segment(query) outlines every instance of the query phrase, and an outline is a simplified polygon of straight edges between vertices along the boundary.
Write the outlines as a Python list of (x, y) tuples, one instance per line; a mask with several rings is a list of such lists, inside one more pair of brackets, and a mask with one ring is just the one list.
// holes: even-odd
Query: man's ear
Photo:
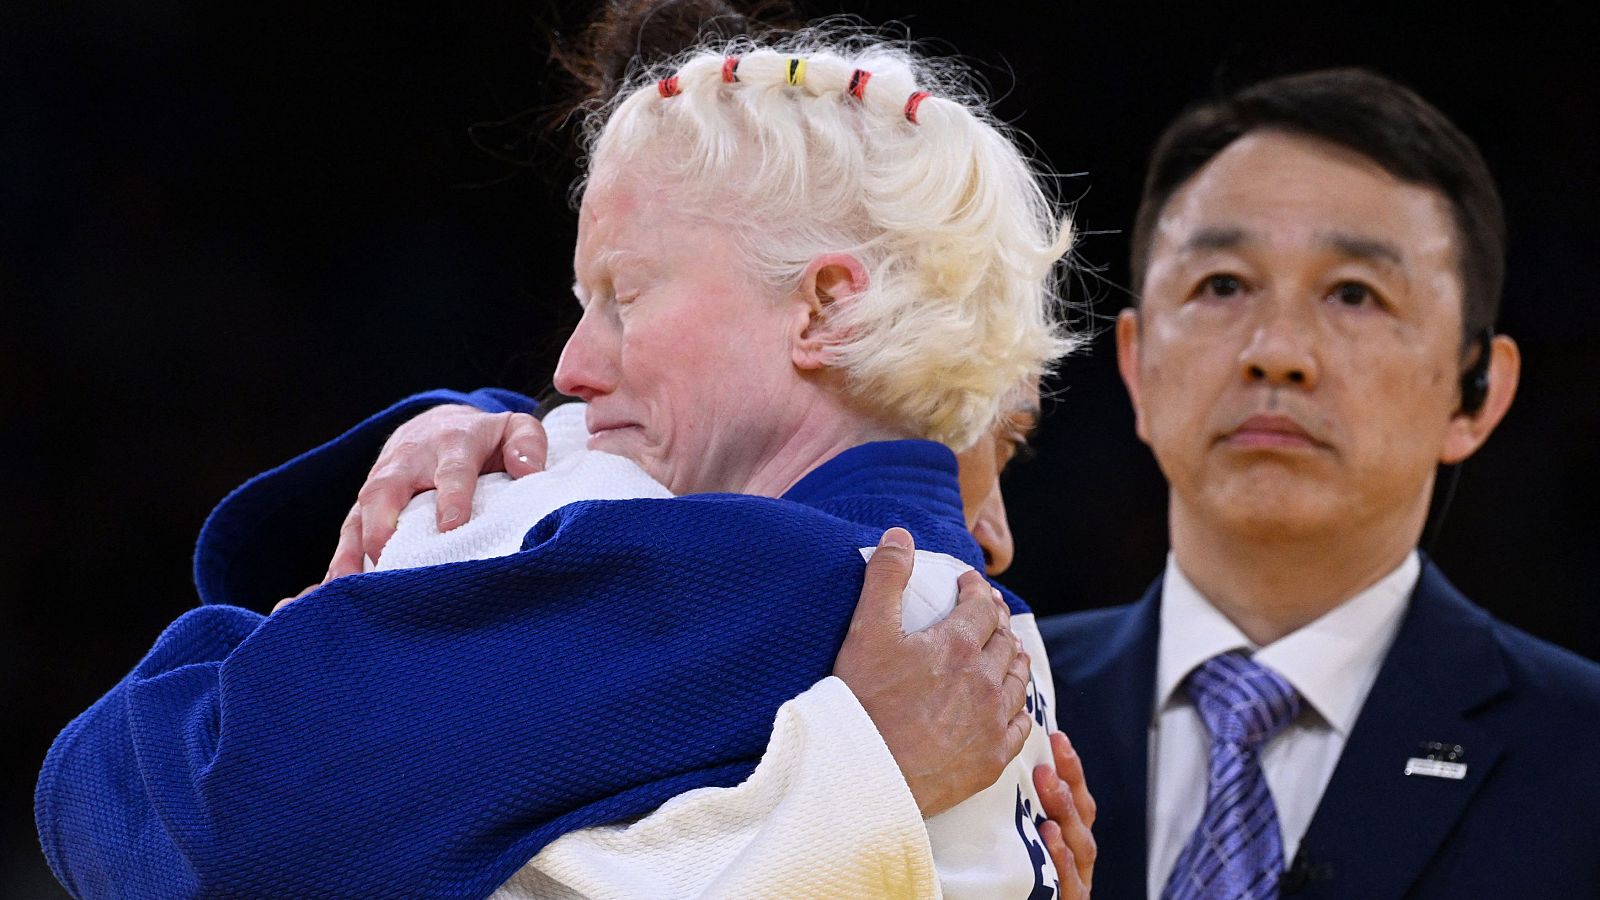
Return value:
[(1117, 364), (1121, 377), (1128, 392), (1135, 416), (1136, 432), (1141, 439), (1148, 443), (1141, 399), (1139, 363), (1141, 326), (1138, 311), (1131, 307), (1122, 311), (1118, 317), (1115, 331), (1117, 351)]
[(855, 256), (841, 253), (830, 253), (816, 257), (808, 266), (796, 295), (797, 304), (792, 343), (793, 361), (796, 367), (805, 370), (819, 370), (830, 364), (828, 350), (842, 339), (835, 322), (835, 315), (841, 304), (848, 302), (867, 288), (868, 276), (865, 268)]
[(1488, 387), (1483, 404), (1475, 413), (1459, 411), (1451, 417), (1439, 461), (1447, 465), (1459, 464), (1477, 451), (1504, 417), (1513, 400), (1520, 379), (1520, 351), (1513, 339), (1506, 335), (1495, 335), (1490, 345), (1490, 357), (1488, 369)]

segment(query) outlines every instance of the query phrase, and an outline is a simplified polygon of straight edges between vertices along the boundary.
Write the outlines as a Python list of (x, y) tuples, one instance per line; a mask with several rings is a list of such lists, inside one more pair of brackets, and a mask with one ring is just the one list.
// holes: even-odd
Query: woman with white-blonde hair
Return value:
[[(853, 696), (829, 676), (861, 587), (863, 558), (891, 525), (904, 527), (922, 552), (904, 618), (909, 631), (951, 613), (957, 573), (984, 560), (965, 523), (953, 455), (992, 431), (1021, 386), (1035, 384), (1074, 343), (1059, 316), (1058, 266), (1071, 237), (1041, 175), (968, 87), (963, 68), (854, 31), (819, 27), (767, 46), (747, 39), (703, 47), (642, 71), (590, 119), (574, 271), (582, 317), (555, 371), (556, 388), (583, 401), (581, 444), (513, 501), (473, 517), (495, 535), (426, 563), (337, 578), (268, 617), (231, 605), (256, 595), (253, 544), (281, 523), (289, 497), (370, 450), (374, 436), (442, 395), (418, 397), (238, 489), (207, 521), (195, 563), (204, 606), (173, 623), (137, 669), (57, 738), (39, 781), (39, 832), (58, 876), (76, 895), (485, 896), (497, 888), (532, 896), (847, 895), (863, 890), (950, 896), (1050, 896), (1056, 875), (1035, 827), (1041, 803), (1029, 772), (1049, 759), (1053, 699), (1042, 646), (1023, 602), (998, 590), (955, 611), (971, 620), (971, 664), (1005, 674), (990, 720), (1007, 737), (997, 782), (922, 824), (914, 772), (845, 814), (858, 766), (894, 765)], [(835, 729), (841, 769), (819, 771), (783, 748), (812, 729)], [(534, 495), (561, 496), (562, 475), (592, 482), (589, 499), (543, 514)], [(821, 794), (791, 789), (822, 778)]]

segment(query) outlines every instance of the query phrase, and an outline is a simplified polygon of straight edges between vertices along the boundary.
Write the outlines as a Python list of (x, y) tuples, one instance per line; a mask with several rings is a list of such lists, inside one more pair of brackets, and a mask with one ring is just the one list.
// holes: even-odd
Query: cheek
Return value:
[(983, 507), (999, 489), (999, 485), (993, 448), (983, 441), (976, 447), (958, 455), (958, 467), (959, 485), (966, 521), (970, 527)]
[(1232, 371), (1229, 360), (1212, 348), (1188, 340), (1157, 343), (1157, 352), (1146, 356), (1141, 378), (1143, 408), (1153, 439), (1164, 433), (1199, 434), (1199, 424), (1207, 420), (1221, 391), (1229, 381)]

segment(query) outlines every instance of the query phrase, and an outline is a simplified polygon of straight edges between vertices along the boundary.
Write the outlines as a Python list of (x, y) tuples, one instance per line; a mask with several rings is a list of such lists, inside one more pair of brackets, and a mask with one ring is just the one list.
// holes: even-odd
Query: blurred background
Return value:
[[(11, 733), (0, 755), (0, 897), (60, 897), (33, 836), (30, 791), (53, 734), (131, 668), (165, 625), (194, 603), (189, 569), (193, 538), (210, 507), (241, 480), (325, 440), (403, 395), (431, 387), (541, 389), (576, 313), (569, 291), (574, 222), (566, 200), (572, 171), (557, 140), (527, 137), (539, 110), (556, 101), (546, 62), (549, 32), (574, 31), (589, 14), (589, 3), (526, 0), (447, 4), (221, 4), (184, 0), (7, 0), (0, 14), (0, 437), (9, 511), (0, 522), (0, 688)], [(1103, 330), (1126, 299), (1126, 237), (1150, 143), (1182, 106), (1214, 89), (1273, 74), (1337, 64), (1370, 65), (1416, 88), (1477, 139), (1502, 187), (1512, 235), (1502, 328), (1523, 345), (1522, 392), (1503, 427), (1466, 469), (1435, 554), (1460, 587), (1501, 618), (1590, 657), (1600, 657), (1600, 570), (1588, 558), (1600, 538), (1599, 314), (1600, 257), (1592, 237), (1600, 212), (1600, 72), (1593, 46), (1600, 18), (1595, 4), (1502, 4), (1493, 17), (1471, 16), (1460, 3), (1157, 3), (947, 4), (855, 0), (848, 5), (802, 4), (807, 15), (849, 11), (968, 56), (989, 80), (1002, 117), (1032, 136), (1075, 200), (1086, 271), (1075, 290)], [(1007, 581), (1045, 614), (1134, 600), (1163, 565), (1165, 487), (1133, 430), (1108, 338), (1064, 367), (1030, 461), (1015, 466), (1006, 483), (1019, 554)], [(320, 578), (322, 561), (309, 561), (299, 585)]]

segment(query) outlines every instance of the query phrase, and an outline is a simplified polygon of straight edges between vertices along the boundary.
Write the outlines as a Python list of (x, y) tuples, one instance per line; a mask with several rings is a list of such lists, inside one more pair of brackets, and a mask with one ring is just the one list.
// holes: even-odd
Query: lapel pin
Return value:
[(1460, 780), (1466, 776), (1467, 765), (1461, 761), (1464, 757), (1464, 749), (1461, 745), (1438, 742), (1423, 742), (1419, 748), (1420, 755), (1408, 758), (1403, 773), (1408, 776), (1421, 776)]

